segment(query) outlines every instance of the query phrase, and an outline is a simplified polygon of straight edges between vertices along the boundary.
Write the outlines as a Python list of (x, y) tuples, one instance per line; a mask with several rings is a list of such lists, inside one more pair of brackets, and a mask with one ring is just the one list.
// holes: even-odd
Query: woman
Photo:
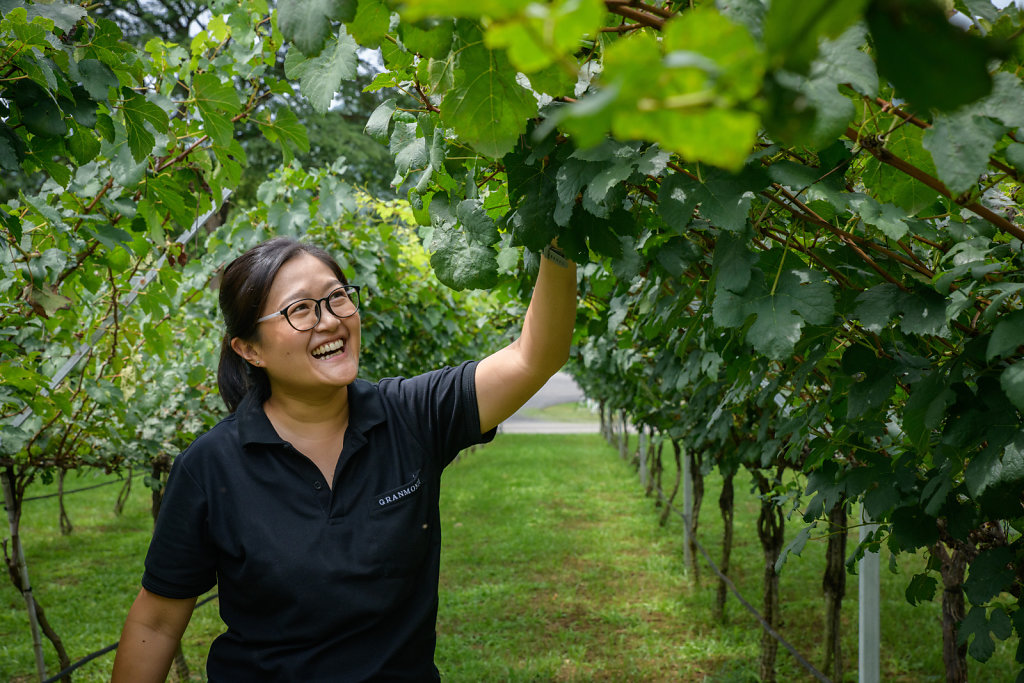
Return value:
[(338, 265), (324, 250), (281, 237), (258, 245), (226, 267), (219, 300), (226, 326), (217, 381), (231, 414), (180, 454), (172, 469), (146, 563), (143, 586), (126, 619), (114, 665), (113, 681), (163, 681), (199, 595), (218, 585), (221, 615), (228, 629), (211, 646), (207, 666), (210, 681), (293, 681), (439, 680), (434, 655), (440, 538), (437, 494), (442, 470), (462, 448), (492, 439), (496, 427), (532, 396), (567, 359), (575, 317), (576, 267), (548, 247), (519, 339), (487, 358), (407, 379), (386, 379), (375, 385), (357, 379), (360, 344), (359, 291), (347, 283)]

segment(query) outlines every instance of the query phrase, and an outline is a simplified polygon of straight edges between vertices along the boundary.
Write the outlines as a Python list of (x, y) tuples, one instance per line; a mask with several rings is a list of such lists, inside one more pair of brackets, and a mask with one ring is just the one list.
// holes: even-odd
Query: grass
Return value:
[[(501, 435), (490, 445), (464, 455), (446, 471), (442, 505), (443, 539), (437, 663), (446, 681), (709, 681), (721, 683), (756, 680), (760, 630), (751, 616), (730, 598), (727, 624), (717, 624), (710, 618), (715, 586), (705, 565), (696, 576), (688, 576), (682, 565), (682, 532), (677, 518), (660, 528), (652, 499), (644, 498), (634, 473), (598, 435)], [(55, 499), (26, 502), (23, 530), (34, 589), (74, 660), (115, 641), (137, 588), (151, 527), (148, 492), (138, 480), (122, 517), (111, 513), (118, 486), (96, 489), (66, 498), (75, 532), (66, 538), (58, 532)], [(912, 608), (901, 595), (908, 576), (923, 560), (913, 557), (892, 574), (883, 569), (883, 681), (943, 681), (938, 603)], [(810, 542), (800, 557), (792, 557), (782, 573), (783, 635), (819, 667), (823, 604), (820, 594), (823, 543)], [(0, 587), (0, 681), (33, 681), (34, 666), (23, 601), (7, 581)], [(742, 476), (736, 478), (737, 508), (733, 579), (750, 602), (760, 606), (761, 554), (756, 535), (757, 504)], [(183, 645), (196, 679), (200, 681), (206, 649), (221, 627), (215, 601), (196, 610)], [(857, 578), (850, 576), (843, 615), (846, 680), (856, 680)], [(717, 559), (720, 534), (716, 503), (720, 481), (709, 475), (699, 537)], [(1005, 642), (985, 666), (971, 660), (971, 677), (980, 680), (1014, 680), (1013, 642)], [(113, 655), (104, 655), (76, 672), (76, 681), (108, 681)], [(812, 680), (781, 647), (778, 658), (779, 681)], [(68, 489), (103, 480), (88, 474), (67, 480)], [(46, 643), (49, 673), (58, 669)], [(29, 495), (47, 493), (55, 487), (38, 485)]]
[(539, 408), (526, 408), (519, 411), (519, 415), (533, 419), (539, 419), (557, 422), (599, 422), (599, 417), (595, 411), (584, 402), (571, 402)]

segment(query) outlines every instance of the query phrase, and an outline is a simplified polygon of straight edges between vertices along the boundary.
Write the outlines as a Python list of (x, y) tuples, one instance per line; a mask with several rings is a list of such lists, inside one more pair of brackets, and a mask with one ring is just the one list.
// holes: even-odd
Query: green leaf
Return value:
[(396, 122), (390, 140), (390, 151), (394, 155), (396, 174), (392, 182), (393, 185), (400, 185), (412, 171), (428, 168), (429, 154), (426, 138), (419, 136), (419, 128), (417, 123), (411, 122)]
[(80, 82), (94, 100), (101, 101), (109, 101), (109, 88), (117, 88), (120, 84), (118, 78), (108, 66), (99, 60), (86, 58), (78, 62), (77, 66)]
[(989, 340), (986, 352), (986, 361), (990, 363), (993, 359), (1012, 355), (1020, 345), (1024, 343), (1024, 311), (1018, 310), (998, 319)]
[(527, 121), (537, 114), (537, 103), (533, 96), (515, 80), (515, 72), (502, 54), (485, 49), (479, 45), (471, 45), (462, 52), (457, 71), (456, 86), (447, 93), (441, 103), (440, 114), (443, 123), (453, 128), (460, 138), (479, 153), (494, 158), (501, 158), (514, 147), (520, 135), (525, 134)]
[[(498, 279), (498, 267), (495, 249), (469, 239), (467, 234), (460, 230), (456, 219), (451, 213), (447, 200), (439, 195), (434, 197), (430, 205), (431, 223), (434, 229), (431, 251), (430, 262), (441, 282), (455, 290), (470, 289), (487, 289), (494, 286)], [(476, 213), (471, 209), (465, 209), (470, 214)]]
[(874, 352), (860, 345), (853, 345), (843, 354), (842, 369), (844, 373), (850, 375), (854, 382), (848, 388), (847, 411), (847, 418), (851, 420), (860, 419), (873, 410), (879, 409), (886, 405), (896, 385), (896, 378), (893, 372), (893, 363), (877, 357)]
[(342, 81), (354, 78), (356, 74), (358, 46), (342, 25), (335, 40), (328, 43), (318, 56), (305, 59), (295, 56), (289, 51), (286, 61), (286, 72), (289, 77), (299, 79), (301, 92), (309, 101), (317, 113), (322, 114), (326, 113)]
[(40, 16), (52, 20), (57, 28), (62, 32), (67, 33), (82, 19), (86, 16), (86, 9), (78, 5), (69, 3), (56, 2), (51, 4), (45, 4), (39, 3), (30, 5), (26, 8), (28, 12), (28, 21), (32, 21), (34, 17)]
[(149, 101), (141, 94), (135, 92), (125, 87), (122, 91), (123, 99), (120, 108), (124, 116), (124, 121), (129, 147), (135, 162), (141, 162), (151, 152), (155, 144), (155, 137), (149, 130), (164, 132), (168, 124), (166, 113), (157, 105)]
[(908, 227), (905, 221), (908, 217), (904, 210), (891, 204), (880, 204), (870, 197), (865, 195), (855, 195), (848, 203), (849, 209), (859, 215), (865, 223), (879, 229), (888, 237), (893, 240), (900, 240), (908, 233)]
[(64, 120), (64, 114), (50, 93), (33, 81), (22, 81), (13, 92), (13, 98), (21, 112), (21, 119), (26, 129), (35, 135), (42, 137), (51, 138), (63, 137), (67, 132), (67, 125)]
[(924, 450), (933, 431), (937, 429), (945, 416), (948, 408), (955, 401), (956, 395), (948, 386), (946, 378), (938, 372), (932, 372), (920, 381), (912, 385), (909, 397), (903, 411), (903, 429), (918, 450)]
[(994, 654), (995, 647), (986, 613), (986, 607), (975, 604), (961, 622), (957, 630), (957, 641), (960, 645), (970, 642), (968, 646), (968, 652), (972, 657), (981, 662), (987, 661)]
[(956, 195), (975, 187), (981, 174), (986, 170), (990, 155), (1006, 129), (985, 116), (978, 116), (970, 111), (961, 110), (948, 114), (939, 114), (934, 119), (931, 128), (924, 133), (922, 144), (931, 154), (940, 179)]
[(554, 221), (561, 226), (568, 225), (581, 191), (593, 178), (600, 170), (602, 165), (578, 158), (570, 157), (556, 170), (555, 185), (557, 196), (557, 204), (554, 214)]
[(499, 235), (497, 227), (492, 218), (487, 213), (480, 199), (465, 199), (456, 206), (455, 217), (464, 229), (466, 241), (470, 244), (478, 244), (488, 246), (493, 245), (499, 241)]
[(547, 94), (553, 97), (574, 96), (574, 90), (577, 80), (571, 73), (567, 73), (564, 67), (558, 63), (529, 74), (528, 78), (533, 89), (538, 92)]
[(898, 508), (892, 513), (892, 529), (890, 539), (890, 547), (894, 550), (912, 551), (918, 548), (927, 547), (935, 543), (938, 539), (938, 532), (935, 518), (927, 515), (917, 508), (907, 506)]
[(454, 22), (448, 17), (442, 18), (432, 18), (417, 22), (401, 21), (398, 27), (399, 37), (407, 49), (428, 59), (437, 60), (445, 58), (449, 53), (454, 35)]
[[(762, 84), (764, 65), (763, 57), (749, 32), (710, 8), (685, 12), (665, 25), (662, 43), (646, 33), (615, 41), (605, 52), (603, 80), (610, 85), (605, 91), (611, 99), (606, 103), (594, 98), (595, 102), (580, 101), (573, 118), (589, 106), (589, 127), (610, 125), (616, 138), (656, 141), (665, 149), (677, 152), (688, 160), (705, 162), (735, 171), (741, 168), (755, 141), (760, 122), (756, 114), (735, 104), (755, 97)], [(563, 123), (577, 136), (587, 124), (567, 118)], [(649, 78), (652, 73), (661, 73), (658, 79)]]
[[(513, 244), (525, 246), (535, 252), (539, 252), (559, 233), (558, 225), (570, 225), (575, 200), (567, 197), (565, 189), (559, 190), (557, 176), (565, 166), (575, 162), (572, 158), (556, 171), (552, 166), (533, 163), (528, 149), (518, 148), (504, 159), (508, 181), (508, 193), (512, 209), (506, 216), (506, 223), (513, 233)], [(581, 234), (580, 239), (575, 245), (559, 242), (570, 256), (579, 263), (587, 260), (586, 245)], [(558, 213), (562, 210), (561, 196), (566, 196), (567, 214), (563, 222), (556, 223)]]
[(853, 316), (861, 321), (862, 326), (869, 331), (877, 333), (882, 331), (887, 325), (889, 321), (900, 309), (901, 292), (895, 285), (888, 283), (882, 283), (864, 291), (856, 299), (856, 306)]
[(490, 48), (506, 48), (509, 60), (519, 71), (530, 74), (545, 68), (565, 58), (579, 49), (583, 35), (594, 35), (604, 18), (606, 10), (601, 0), (556, 0), (550, 4), (533, 4), (527, 11), (489, 25), (485, 34), (485, 43)]
[(193, 89), (192, 93), (205, 125), (204, 130), (217, 145), (228, 146), (233, 138), (233, 128), (232, 117), (239, 113), (241, 106), (236, 91), (231, 83), (222, 83), (214, 73), (196, 74), (193, 78)]
[(774, 568), (775, 572), (779, 573), (784, 565), (790, 553), (796, 556), (800, 555), (815, 528), (813, 524), (801, 529), (796, 535), (781, 551), (778, 558), (775, 563)]
[(369, 118), (364, 128), (364, 132), (381, 144), (388, 144), (389, 140), (389, 130), (392, 117), (397, 109), (397, 103), (395, 98), (389, 98), (380, 104), (374, 111)]
[(984, 549), (971, 561), (969, 574), (963, 586), (967, 598), (973, 605), (981, 605), (989, 602), (1013, 584), (1015, 575), (1013, 570), (1014, 554), (1010, 548), (1004, 547)]
[(663, 178), (658, 192), (658, 213), (675, 232), (682, 234), (690, 223), (699, 200), (698, 195), (693, 189), (691, 181), (680, 173), (674, 173)]
[(715, 279), (716, 289), (725, 289), (735, 293), (740, 293), (746, 290), (750, 282), (752, 270), (758, 259), (757, 255), (750, 250), (745, 240), (736, 235), (728, 233), (722, 233), (719, 237), (715, 248), (713, 260), (713, 271)]
[(834, 2), (830, 0), (773, 0), (765, 17), (763, 39), (770, 58), (775, 65), (799, 72), (806, 70), (817, 53), (820, 38), (835, 38), (860, 18), (868, 0), (853, 0), (845, 2)]
[(702, 182), (685, 177), (680, 178), (679, 183), (682, 188), (700, 202), (700, 211), (712, 224), (734, 232), (740, 232), (744, 230), (752, 199), (752, 193), (758, 192), (769, 184), (769, 178), (757, 166), (748, 166), (740, 174), (733, 174), (716, 169), (706, 169)]
[(474, 2), (466, 2), (462, 0), (405, 0), (403, 3), (402, 18), (414, 21), (433, 16), (441, 16), (475, 18), (486, 16), (492, 19), (500, 19), (517, 13), (529, 5), (532, 0), (478, 0)]
[(266, 112), (261, 119), (257, 117), (256, 121), (261, 131), (268, 141), (279, 144), (286, 161), (291, 160), (294, 148), (308, 153), (309, 143), (305, 126), (300, 122), (297, 115), (291, 109), (281, 108), (274, 113)]
[(1024, 144), (1020, 143), (1011, 143), (1005, 150), (1006, 159), (1013, 167), (1019, 171), (1024, 171)]
[(915, 606), (933, 600), (938, 586), (937, 580), (933, 577), (927, 574), (915, 574), (905, 590), (905, 596), (908, 603)]
[[(872, 157), (866, 161), (862, 180), (872, 196), (883, 203), (892, 203), (906, 210), (909, 215), (914, 215), (938, 199), (938, 193), (926, 185), (889, 165)], [(885, 148), (896, 156), (934, 177), (937, 173), (931, 155), (922, 145), (923, 132), (915, 126), (904, 125), (889, 133), (885, 143)]]
[(100, 224), (92, 226), (86, 226), (85, 230), (92, 235), (106, 247), (111, 250), (122, 248), (129, 248), (134, 239), (130, 234), (109, 224)]
[[(878, 78), (873, 60), (861, 48), (867, 39), (864, 28), (858, 25), (848, 30), (834, 41), (828, 40), (822, 42), (820, 57), (813, 62), (808, 77), (794, 82), (792, 87), (804, 95), (814, 110), (814, 125), (797, 129), (796, 137), (815, 147), (822, 147), (832, 142), (841, 135), (856, 113), (853, 101), (840, 91), (839, 84), (848, 84), (859, 93), (872, 97), (878, 92)], [(779, 73), (778, 77), (783, 83), (788, 83), (788, 78)]]
[(1012, 128), (1024, 127), (1024, 86), (1018, 76), (1004, 71), (999, 71), (993, 75), (993, 86), (991, 95), (971, 106), (975, 114), (995, 119)]
[(1024, 411), (1024, 361), (1018, 361), (1004, 370), (1000, 377), (1000, 384), (1013, 404), (1020, 410)]
[(946, 321), (946, 299), (932, 290), (926, 289), (903, 294), (900, 298), (900, 309), (903, 314), (901, 322), (901, 330), (908, 334), (931, 335), (946, 337), (949, 332)]
[(1001, 55), (1001, 49), (993, 42), (953, 26), (947, 19), (940, 5), (930, 0), (878, 0), (871, 4), (866, 15), (876, 49), (878, 70), (895, 86), (898, 95), (904, 97), (916, 108), (923, 110), (931, 109), (950, 110), (986, 96), (992, 89), (992, 79), (988, 70), (988, 61)]
[(345, 214), (355, 212), (357, 208), (355, 196), (351, 187), (334, 176), (329, 176), (320, 184), (318, 211), (321, 220), (328, 225), (336, 223)]
[(354, 19), (358, 0), (280, 0), (278, 4), (277, 20), (279, 29), (284, 37), (291, 42), (305, 55), (314, 56), (320, 53), (329, 36), (333, 33), (333, 21), (349, 22)]
[(831, 321), (834, 309), (834, 301), (831, 289), (816, 272), (803, 268), (787, 270), (781, 273), (773, 291), (767, 288), (763, 278), (754, 279), (742, 293), (735, 293), (723, 287), (717, 288), (713, 305), (713, 316), (716, 323), (728, 327), (737, 327), (751, 314), (757, 316), (746, 335), (746, 340), (757, 351), (773, 359), (781, 359), (791, 355), (805, 324), (824, 324)]
[(58, 310), (69, 309), (73, 302), (68, 297), (61, 295), (56, 285), (45, 283), (41, 286), (32, 286), (28, 291), (28, 301), (35, 312), (43, 317), (48, 318), (55, 314)]
[(359, 45), (369, 48), (377, 48), (387, 33), (390, 25), (390, 10), (382, 0), (359, 0), (354, 19), (348, 26), (352, 36)]

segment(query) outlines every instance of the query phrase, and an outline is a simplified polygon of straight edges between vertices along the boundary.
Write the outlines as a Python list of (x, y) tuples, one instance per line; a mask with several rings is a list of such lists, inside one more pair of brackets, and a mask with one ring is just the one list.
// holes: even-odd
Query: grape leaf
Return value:
[(834, 302), (831, 287), (814, 271), (804, 268), (787, 270), (781, 273), (773, 291), (767, 288), (763, 277), (752, 279), (749, 286), (741, 293), (735, 293), (723, 287), (716, 288), (713, 310), (715, 323), (728, 327), (738, 327), (752, 313), (756, 318), (747, 333), (746, 340), (759, 352), (773, 359), (781, 359), (792, 353), (805, 324), (824, 324), (830, 321), (834, 310)]
[(876, 50), (879, 72), (891, 81), (899, 94), (921, 110), (932, 109), (951, 110), (985, 96), (992, 90), (992, 79), (988, 70), (989, 60), (1000, 55), (1001, 50), (996, 43), (957, 28), (950, 23), (939, 5), (928, 0), (879, 0), (871, 4), (866, 15)]
[(358, 0), (280, 0), (278, 4), (277, 18), (278, 26), (283, 36), (292, 43), (306, 56), (315, 56), (319, 54), (333, 31), (333, 21), (349, 22), (354, 19)]
[(535, 4), (530, 10), (491, 24), (485, 34), (485, 43), (490, 48), (506, 48), (509, 60), (518, 70), (528, 74), (536, 72), (564, 59), (578, 49), (582, 37), (586, 34), (593, 34), (596, 27), (600, 26), (606, 11), (603, 3), (599, 0), (558, 0), (550, 4)]
[(828, 0), (773, 0), (764, 19), (763, 36), (766, 49), (774, 64), (798, 72), (805, 71), (818, 52), (818, 46), (820, 38), (831, 38), (837, 36), (859, 19), (868, 0), (855, 0), (838, 3)]
[(1024, 361), (1018, 361), (1004, 370), (1000, 377), (1000, 384), (1013, 404), (1020, 410), (1024, 410)]
[(304, 60), (290, 49), (286, 63), (286, 72), (289, 77), (299, 79), (301, 92), (310, 102), (316, 112), (322, 114), (326, 113), (342, 80), (354, 78), (356, 73), (358, 45), (342, 25), (335, 40), (328, 43), (318, 56), (308, 58)]
[(681, 174), (674, 173), (662, 179), (658, 195), (658, 213), (673, 230), (681, 234), (691, 222), (694, 211), (698, 203), (698, 196), (691, 186), (689, 179)]
[(986, 352), (986, 361), (990, 362), (996, 358), (1012, 355), (1015, 351), (1024, 341), (1024, 311), (1018, 310), (998, 319), (990, 336)]
[[(452, 215), (447, 199), (442, 196), (435, 196), (430, 205), (431, 224), (434, 230), (431, 248), (430, 262), (441, 282), (455, 290), (492, 288), (498, 281), (498, 269), (496, 253), (493, 247), (479, 243), (475, 236), (471, 239), (468, 233), (460, 229), (456, 217)], [(476, 220), (475, 209), (471, 207), (464, 210)]]
[(348, 26), (351, 35), (359, 45), (369, 48), (377, 48), (388, 31), (390, 24), (390, 10), (382, 0), (359, 0), (354, 19)]
[(77, 63), (77, 71), (82, 84), (93, 99), (99, 101), (108, 101), (110, 88), (120, 86), (117, 77), (107, 65), (96, 59), (83, 59)]
[(933, 600), (937, 589), (938, 583), (936, 579), (930, 575), (921, 573), (913, 576), (905, 591), (905, 596), (908, 603), (915, 606)]
[(959, 111), (947, 114), (940, 114), (935, 117), (931, 128), (924, 133), (922, 145), (930, 152), (940, 178), (953, 194), (959, 194), (975, 186), (981, 173), (987, 168), (989, 157), (998, 141), (1006, 131), (1005, 127), (984, 116), (979, 116), (970, 111)]
[(963, 586), (967, 598), (973, 605), (979, 605), (987, 603), (998, 595), (1013, 583), (1014, 573), (1012, 566), (1014, 562), (1014, 552), (1005, 546), (983, 550), (971, 561), (969, 574)]
[(488, 50), (479, 45), (471, 46), (463, 49), (456, 72), (456, 84), (445, 96), (441, 103), (440, 112), (442, 122), (453, 128), (461, 139), (482, 154), (496, 158), (502, 157), (513, 148), (520, 135), (526, 131), (526, 123), (537, 113), (537, 103), (531, 94), (516, 81), (515, 72), (501, 53)]
[(136, 162), (142, 161), (152, 150), (156, 142), (153, 133), (149, 131), (149, 127), (156, 131), (163, 131), (168, 123), (167, 115), (160, 107), (146, 99), (144, 95), (135, 92), (128, 88), (123, 88), (122, 93), (123, 99), (120, 108), (123, 114), (128, 143), (132, 156)]
[(193, 96), (205, 125), (204, 130), (217, 145), (226, 146), (230, 144), (233, 134), (233, 124), (231, 118), (240, 111), (240, 103), (233, 85), (229, 83), (222, 83), (216, 75), (209, 73), (195, 75), (193, 79)]

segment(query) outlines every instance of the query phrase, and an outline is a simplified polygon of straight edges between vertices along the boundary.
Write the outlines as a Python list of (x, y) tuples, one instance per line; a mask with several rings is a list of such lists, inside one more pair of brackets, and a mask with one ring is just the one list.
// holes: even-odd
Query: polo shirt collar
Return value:
[[(364, 434), (376, 425), (385, 421), (385, 413), (382, 400), (375, 386), (364, 380), (357, 379), (348, 386), (348, 397), (350, 408), (348, 434)], [(236, 416), (243, 445), (256, 444), (285, 444), (284, 440), (279, 436), (262, 408), (263, 400), (258, 391), (254, 390), (246, 394), (236, 410)]]

